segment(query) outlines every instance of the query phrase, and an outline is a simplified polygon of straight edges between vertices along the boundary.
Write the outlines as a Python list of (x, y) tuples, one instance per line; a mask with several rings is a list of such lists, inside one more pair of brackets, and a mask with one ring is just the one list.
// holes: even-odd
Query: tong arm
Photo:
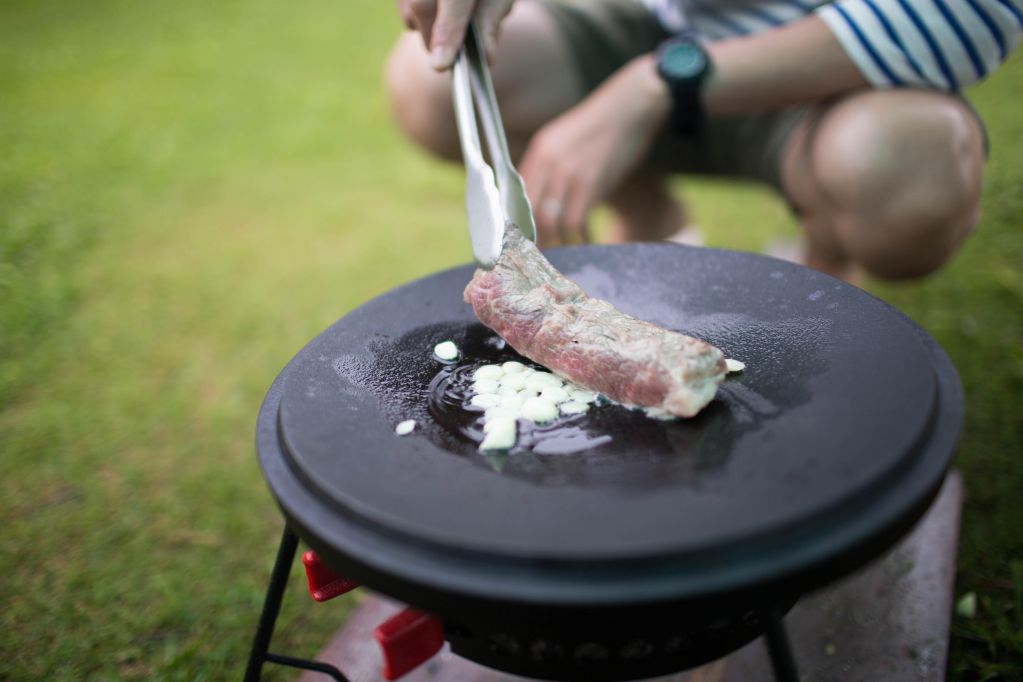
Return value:
[(484, 131), (491, 161), (493, 165), (506, 219), (517, 227), (529, 240), (536, 241), (536, 225), (523, 181), (513, 164), (500, 114), (495, 91), (475, 20), (467, 26), (464, 50), (469, 67), (469, 75), (476, 106)]
[(475, 116), (466, 49), (463, 45), (452, 69), (452, 92), (457, 125), (466, 173), (467, 188), (466, 201), (469, 230), (475, 259), (483, 268), (492, 268), (500, 255), (503, 244), (505, 225), (505, 214), (493, 171), (484, 160)]

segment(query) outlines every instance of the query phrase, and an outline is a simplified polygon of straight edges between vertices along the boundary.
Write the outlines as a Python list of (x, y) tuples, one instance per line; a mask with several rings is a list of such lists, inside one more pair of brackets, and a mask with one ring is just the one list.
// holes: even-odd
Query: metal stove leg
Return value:
[(285, 526), (268, 587), (259, 623), (252, 647), (244, 679), (245, 682), (256, 682), (260, 679), (263, 665), (266, 659), (276, 620), (278, 616), (289, 573), (297, 549), (298, 537)]
[(339, 682), (349, 682), (335, 666), (315, 661), (276, 654), (269, 652), (269, 647), (276, 621), (278, 617), (290, 570), (297, 549), (298, 537), (285, 526), (272, 572), (257, 631), (253, 643), (243, 682), (259, 682), (263, 666), (267, 662), (299, 668), (312, 670), (326, 674)]
[(778, 682), (799, 682), (800, 678), (785, 626), (783, 620), (785, 612), (777, 607), (773, 607), (764, 613), (766, 628), (765, 634), (769, 654), (775, 678)]

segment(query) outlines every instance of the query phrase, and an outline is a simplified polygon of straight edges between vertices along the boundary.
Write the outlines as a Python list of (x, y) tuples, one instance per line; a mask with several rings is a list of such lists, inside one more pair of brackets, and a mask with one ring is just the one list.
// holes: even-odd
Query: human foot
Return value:
[(615, 194), (609, 202), (614, 217), (608, 239), (614, 243), (641, 241), (658, 241), (672, 239), (689, 230), (688, 220), (685, 208), (660, 182), (653, 180), (645, 184), (632, 183)]
[(865, 274), (861, 267), (847, 260), (837, 261), (814, 254), (804, 240), (795, 238), (783, 238), (775, 240), (768, 244), (764, 251), (765, 254), (786, 261), (810, 267), (816, 270), (843, 280), (856, 286), (862, 286)]
[(671, 242), (687, 246), (698, 247), (705, 246), (705, 239), (704, 234), (701, 228), (694, 224), (688, 224), (673, 234), (669, 235), (665, 240)]

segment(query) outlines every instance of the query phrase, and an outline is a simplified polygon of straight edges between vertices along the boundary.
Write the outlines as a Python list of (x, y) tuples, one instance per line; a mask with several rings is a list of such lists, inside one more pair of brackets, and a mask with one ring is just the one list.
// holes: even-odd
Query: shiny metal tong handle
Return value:
[(507, 220), (515, 225), (529, 240), (536, 241), (536, 225), (523, 180), (515, 168), (510, 153), (493, 83), (475, 21), (471, 21), (467, 31), (467, 39), (471, 80), (477, 108), (483, 125), (491, 160), (494, 165), (497, 183)]
[[(528, 238), (535, 241), (536, 230), (531, 208), (521, 177), (514, 168), (508, 148), (492, 82), (474, 20), (467, 28), (465, 42), (454, 64), (452, 77), (454, 106), (467, 177), (466, 199), (469, 227), (475, 259), (484, 268), (492, 268), (500, 254), (507, 222), (513, 224)], [(484, 161), (475, 115), (477, 108), (483, 125), (493, 169)]]

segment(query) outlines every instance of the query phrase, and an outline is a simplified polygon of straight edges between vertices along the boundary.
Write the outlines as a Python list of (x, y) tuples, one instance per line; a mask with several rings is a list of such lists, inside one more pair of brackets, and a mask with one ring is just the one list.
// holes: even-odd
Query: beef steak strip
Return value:
[(482, 323), (493, 330), (522, 355), (544, 365), (555, 374), (626, 405), (640, 406), (682, 417), (693, 417), (713, 398), (726, 373), (725, 357), (719, 349), (698, 339), (658, 327), (618, 311), (609, 302), (589, 297), (580, 287), (558, 272), (533, 244), (516, 229), (508, 227), (501, 256), (492, 270), (477, 269), (463, 295)]

